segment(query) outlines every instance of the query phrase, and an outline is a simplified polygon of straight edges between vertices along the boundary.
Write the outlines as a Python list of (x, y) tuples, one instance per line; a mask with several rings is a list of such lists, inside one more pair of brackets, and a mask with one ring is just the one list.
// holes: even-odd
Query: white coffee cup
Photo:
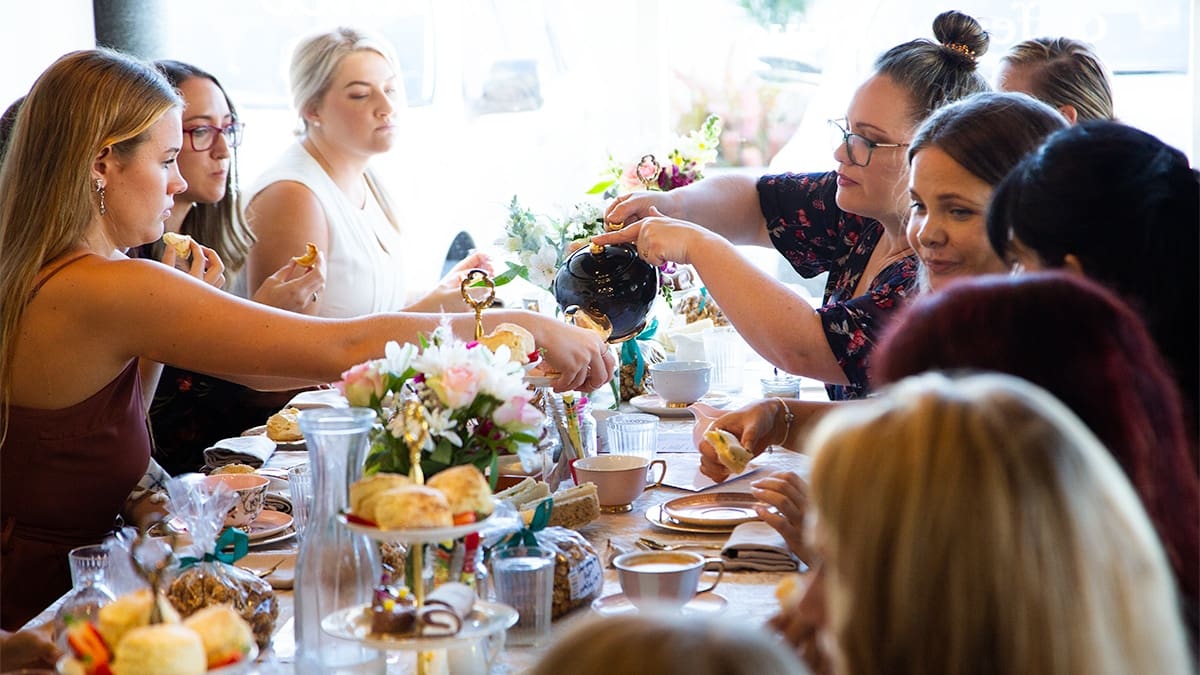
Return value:
[(664, 361), (648, 365), (649, 374), (645, 381), (646, 385), (666, 403), (667, 407), (685, 407), (701, 399), (710, 390), (712, 367), (707, 361)]
[[(711, 592), (722, 579), (725, 564), (721, 558), (706, 558), (696, 553), (684, 551), (634, 551), (617, 556), (613, 561), (613, 565), (618, 571), (618, 579), (624, 594), (631, 603), (640, 608), (656, 606), (675, 608), (681, 608), (699, 593)], [(703, 588), (698, 588), (701, 575), (710, 566), (716, 566), (717, 576), (711, 584)]]
[[(609, 454), (579, 459), (574, 464), (572, 469), (579, 484), (591, 482), (597, 486), (597, 495), (602, 512), (611, 513), (626, 512), (632, 510), (632, 502), (649, 487), (656, 487), (661, 484), (667, 468), (664, 460), (650, 461), (643, 457), (631, 455), (613, 455)], [(647, 486), (647, 469), (655, 466), (660, 469), (660, 474), (653, 484)]]

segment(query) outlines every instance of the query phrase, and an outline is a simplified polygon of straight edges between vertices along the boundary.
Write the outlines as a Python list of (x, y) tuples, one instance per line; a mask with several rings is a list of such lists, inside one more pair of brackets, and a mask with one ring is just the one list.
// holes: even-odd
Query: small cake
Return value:
[(116, 647), (111, 668), (113, 675), (161, 675), (167, 673), (174, 675), (202, 675), (208, 670), (204, 647), (200, 637), (195, 631), (177, 624), (155, 624), (132, 629), (125, 634)]
[(371, 633), (394, 635), (410, 635), (414, 633), (417, 612), (415, 602), (406, 588), (395, 592), (385, 586), (376, 590), (375, 599), (370, 609)]

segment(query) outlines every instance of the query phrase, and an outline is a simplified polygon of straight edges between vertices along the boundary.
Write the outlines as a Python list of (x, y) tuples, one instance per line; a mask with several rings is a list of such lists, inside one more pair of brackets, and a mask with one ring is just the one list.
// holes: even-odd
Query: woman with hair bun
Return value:
[[(916, 260), (904, 234), (906, 170), (904, 151), (921, 122), (943, 104), (989, 88), (977, 69), (977, 60), (988, 49), (989, 37), (976, 20), (957, 11), (941, 13), (933, 23), (936, 40), (916, 39), (889, 49), (876, 60), (873, 74), (856, 89), (844, 120), (832, 122), (840, 140), (833, 155), (838, 169), (822, 173), (769, 175), (757, 179), (743, 175), (715, 176), (671, 192), (638, 192), (620, 197), (607, 208), (606, 222), (627, 224), (626, 228), (594, 238), (597, 243), (635, 242), (641, 255), (656, 265), (668, 260), (694, 265), (714, 300), (750, 345), (779, 369), (824, 380), (831, 399), (852, 399), (868, 394), (867, 360), (878, 332), (912, 289), (916, 276)], [(822, 307), (816, 310), (780, 282), (739, 256), (737, 243), (777, 248), (804, 278), (830, 272)]]
[(1061, 37), (1055, 38), (1044, 37), (1026, 40), (1013, 46), (1002, 58), (997, 80), (997, 90), (1026, 93), (1054, 107), (1072, 124), (1086, 121), (1115, 119), (1111, 82), (1106, 68), (1090, 45), (1070, 38)]

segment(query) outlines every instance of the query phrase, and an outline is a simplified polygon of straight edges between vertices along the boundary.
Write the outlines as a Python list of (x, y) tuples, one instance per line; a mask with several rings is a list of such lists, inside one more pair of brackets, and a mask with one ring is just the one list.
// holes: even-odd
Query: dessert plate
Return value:
[(273, 510), (264, 510), (257, 519), (250, 523), (246, 531), (251, 543), (283, 532), (293, 524), (293, 516)]
[[(651, 394), (644, 394), (632, 398), (629, 402), (640, 411), (664, 417), (687, 417), (693, 415), (689, 407), (677, 408), (668, 407), (665, 401), (657, 395)], [(729, 405), (732, 399), (729, 395), (717, 392), (710, 392), (701, 398), (697, 403), (704, 403), (717, 408), (723, 408)]]
[[(591, 605), (593, 611), (605, 616), (637, 613), (637, 607), (621, 592), (595, 599)], [(699, 593), (682, 608), (683, 612), (689, 614), (711, 614), (723, 611), (728, 603), (727, 599), (715, 592)]]
[(732, 527), (742, 523), (760, 519), (754, 507), (767, 505), (748, 493), (726, 492), (713, 492), (686, 496), (674, 499), (663, 504), (663, 510), (666, 516), (679, 523), (706, 526), (727, 526)]
[(649, 507), (645, 514), (646, 519), (654, 526), (673, 531), (700, 534), (728, 535), (734, 530), (734, 525), (707, 526), (684, 523), (671, 518), (664, 510), (664, 505), (660, 504)]
[(455, 646), (468, 639), (484, 637), (509, 628), (518, 621), (518, 612), (506, 604), (477, 600), (471, 612), (463, 621), (462, 627), (458, 633), (450, 636), (427, 637), (379, 634), (370, 632), (370, 605), (358, 605), (336, 611), (324, 617), (320, 625), (325, 632), (336, 637), (361, 643), (369, 647), (380, 649), (411, 650), (428, 650)]
[(436, 528), (383, 529), (376, 526), (353, 521), (347, 518), (346, 514), (342, 513), (337, 515), (338, 522), (356, 533), (363, 534), (377, 541), (408, 543), (437, 542), (455, 539), (480, 530), (489, 524), (489, 517), (475, 522), (457, 526)]

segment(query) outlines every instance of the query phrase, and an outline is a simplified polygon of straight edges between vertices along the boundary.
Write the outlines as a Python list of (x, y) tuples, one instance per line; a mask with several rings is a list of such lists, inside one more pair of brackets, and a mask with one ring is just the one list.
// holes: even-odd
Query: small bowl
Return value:
[(211, 490), (220, 482), (237, 493), (238, 499), (228, 511), (224, 524), (228, 527), (246, 528), (259, 517), (264, 508), (267, 489), (270, 482), (267, 477), (254, 474), (221, 474), (204, 477), (204, 484)]

